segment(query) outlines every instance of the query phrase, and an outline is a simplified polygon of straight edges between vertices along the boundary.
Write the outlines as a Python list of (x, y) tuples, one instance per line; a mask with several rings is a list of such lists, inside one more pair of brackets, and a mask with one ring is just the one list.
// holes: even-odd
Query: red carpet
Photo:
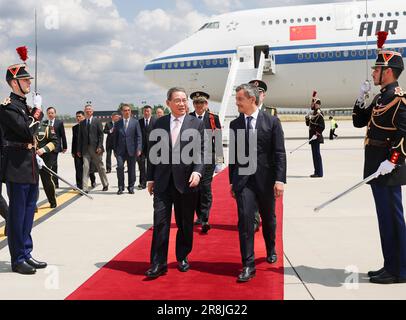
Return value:
[(210, 219), (212, 228), (207, 235), (200, 234), (198, 226), (195, 230), (193, 251), (188, 258), (192, 268), (186, 273), (181, 273), (176, 269), (175, 246), (176, 224), (172, 224), (170, 239), (168, 263), (169, 270), (167, 274), (155, 280), (147, 280), (144, 275), (149, 266), (149, 260), (152, 231), (148, 231), (113, 259), (66, 299), (71, 300), (169, 300), (282, 300), (284, 292), (283, 249), (282, 237), (283, 205), (281, 200), (277, 202), (276, 209), (278, 226), (277, 231), (277, 246), (278, 262), (272, 266), (265, 261), (266, 253), (265, 246), (262, 236), (262, 230), (256, 234), (255, 247), (257, 274), (250, 282), (241, 284), (235, 281), (242, 267), (239, 249), (239, 243), (237, 227), (237, 213), (235, 201), (231, 197), (229, 191), (228, 172), (226, 169), (214, 179), (213, 186), (214, 201)]

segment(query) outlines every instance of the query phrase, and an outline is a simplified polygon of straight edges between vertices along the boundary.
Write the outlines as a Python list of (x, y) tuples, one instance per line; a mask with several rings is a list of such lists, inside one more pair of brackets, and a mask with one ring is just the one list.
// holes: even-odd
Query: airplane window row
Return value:
[[(301, 23), (303, 22), (307, 23), (311, 21), (312, 22), (321, 21), (319, 22), (327, 21), (331, 21), (331, 17), (329, 16), (325, 17), (321, 17), (317, 18), (318, 17), (306, 18), (297, 18), (296, 20), (292, 18), (290, 20), (286, 19), (278, 20), (280, 19), (274, 20), (269, 20), (268, 23), (269, 25), (274, 25), (274, 24), (278, 25), (284, 23), (282, 24), (287, 24), (288, 22), (292, 24), (295, 23)], [(267, 23), (266, 21), (262, 21), (262, 24), (264, 27)]]
[(202, 67), (207, 66), (207, 67), (212, 66), (219, 66), (217, 65), (223, 66), (225, 63), (225, 59), (208, 59), (204, 60), (200, 60), (186, 61), (170, 63), (162, 63), (161, 69), (177, 69)]
[[(363, 15), (363, 16), (359, 14), (357, 16), (358, 19), (365, 18), (370, 18), (370, 17), (374, 18), (378, 17), (378, 16), (382, 18), (385, 17), (385, 13), (380, 13), (378, 14), (374, 13), (370, 14), (372, 15), (367, 14)], [(398, 17), (402, 14), (400, 12), (396, 12), (392, 13), (393, 12), (387, 12), (386, 15), (387, 17), (391, 17), (394, 16)], [(403, 15), (406, 16), (406, 11), (403, 11)]]
[[(365, 57), (366, 50), (346, 50), (344, 51), (334, 51), (326, 52), (304, 53), (300, 53), (298, 54), (298, 58), (299, 60), (303, 60), (320, 59), (318, 58), (325, 59), (339, 58), (343, 57), (346, 58), (350, 57), (350, 56), (354, 58), (357, 57)], [(391, 48), (387, 50), (397, 51), (403, 55), (404, 53), (404, 48)], [(368, 56), (372, 56), (377, 51), (375, 50), (369, 49), (368, 52)]]
[(207, 23), (200, 28), (199, 31), (205, 29), (219, 29), (220, 25), (220, 22), (214, 22), (210, 23)]

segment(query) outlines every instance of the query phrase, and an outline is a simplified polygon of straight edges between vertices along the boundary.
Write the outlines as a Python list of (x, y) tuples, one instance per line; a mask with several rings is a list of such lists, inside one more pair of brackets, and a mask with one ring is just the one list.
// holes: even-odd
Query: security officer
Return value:
[(320, 150), (320, 144), (324, 144), (324, 139), (322, 133), (324, 131), (325, 127), (324, 115), (320, 108), (321, 104), (320, 98), (314, 97), (312, 101), (311, 110), (307, 116), (306, 114), (305, 120), (306, 126), (310, 127), (309, 128), (309, 144), (311, 145), (313, 162), (314, 166), (314, 174), (310, 175), (311, 178), (319, 178), (323, 177), (323, 167), (321, 155)]
[(25, 96), (30, 92), (31, 77), (24, 64), (14, 64), (7, 69), (6, 80), (12, 90), (10, 97), (6, 99), (0, 107), (0, 124), (3, 130), (5, 140), (3, 181), (6, 182), (9, 199), (9, 217), (7, 222), (8, 232), (8, 243), (11, 256), (12, 271), (22, 274), (34, 274), (38, 268), (46, 268), (46, 263), (37, 261), (31, 257), (33, 246), (31, 235), (34, 217), (34, 212), (38, 195), (39, 168), (36, 160), (35, 147), (35, 134), (44, 115), (39, 108), (31, 108), (27, 105)]
[(406, 229), (403, 211), (401, 186), (406, 184), (406, 168), (405, 164), (406, 150), (406, 93), (399, 85), (397, 81), (404, 68), (402, 56), (397, 52), (392, 51), (380, 50), (372, 73), (374, 84), (382, 88), (369, 107), (365, 103), (365, 97), (370, 89), (369, 81), (363, 84), (353, 110), (353, 125), (358, 128), (367, 127), (367, 133), (365, 141), (365, 151), (364, 176), (367, 177), (378, 171), (382, 175), (370, 182), (376, 207), (384, 262), (383, 268), (376, 271), (369, 271), (368, 275), (372, 283), (384, 284), (406, 282)]
[(207, 135), (212, 143), (211, 155), (209, 155), (209, 163), (205, 163), (205, 170), (199, 186), (199, 196), (196, 211), (197, 219), (194, 224), (202, 226), (202, 233), (207, 233), (210, 229), (209, 218), (210, 210), (212, 206), (212, 190), (211, 186), (214, 172), (219, 172), (224, 162), (224, 158), (222, 144), (221, 124), (218, 116), (210, 112), (208, 106), (209, 94), (199, 91), (191, 94), (190, 98), (193, 100), (195, 111), (189, 114), (203, 120)]
[[(50, 126), (48, 121), (44, 121), (39, 128), (38, 132), (36, 136), (37, 145), (37, 149), (36, 153), (43, 159), (45, 164), (48, 168), (52, 168), (55, 164), (57, 160), (57, 153), (53, 152), (56, 148), (58, 143), (58, 136), (57, 136), (53, 126)], [(57, 205), (55, 187), (51, 174), (44, 169), (41, 169), (40, 172), (41, 180), (48, 200), (51, 208), (56, 208)]]

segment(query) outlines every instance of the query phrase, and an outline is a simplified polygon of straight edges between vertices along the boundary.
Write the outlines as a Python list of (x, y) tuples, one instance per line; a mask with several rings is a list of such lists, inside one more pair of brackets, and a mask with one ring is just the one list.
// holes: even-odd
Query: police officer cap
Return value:
[(196, 91), (198, 92), (193, 92), (190, 96), (190, 97), (193, 101), (194, 102), (207, 102), (207, 101), (210, 97), (210, 95), (206, 93), (201, 91)]
[(253, 80), (248, 83), (255, 86), (261, 91), (266, 92), (267, 92), (267, 87), (266, 83), (261, 80)]
[(14, 64), (16, 65), (12, 65), (7, 68), (6, 79), (7, 83), (8, 82), (15, 79), (15, 80), (24, 79), (33, 79), (29, 73), (28, 74), (27, 68), (25, 64)]
[(393, 68), (397, 69), (404, 70), (404, 64), (403, 59), (401, 54), (395, 51), (383, 50), (382, 50), (378, 52), (378, 56), (374, 66), (371, 68), (384, 67)]

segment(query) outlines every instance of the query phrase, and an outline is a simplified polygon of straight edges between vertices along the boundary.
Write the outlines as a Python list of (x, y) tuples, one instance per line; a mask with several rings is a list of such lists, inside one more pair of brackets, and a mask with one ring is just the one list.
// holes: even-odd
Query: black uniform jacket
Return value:
[(406, 169), (405, 165), (406, 149), (406, 94), (399, 86), (398, 81), (386, 86), (374, 99), (370, 106), (365, 109), (363, 104), (356, 102), (353, 111), (353, 122), (354, 126), (360, 128), (367, 127), (365, 143), (364, 177), (367, 177), (376, 172), (382, 162), (391, 158), (392, 154), (396, 151), (400, 153), (398, 163), (399, 167), (395, 169), (392, 173), (384, 176), (380, 176), (375, 182), (384, 185), (393, 186), (406, 185)]
[[(204, 124), (205, 130), (215, 130), (215, 132), (212, 132), (212, 158), (213, 164), (222, 163), (224, 162), (224, 157), (222, 145), (222, 129), (220, 121), (218, 115), (213, 114), (209, 111), (206, 111), (203, 119), (202, 120)], [(195, 111), (189, 114), (195, 117), (199, 117), (198, 116)], [(217, 144), (218, 142), (219, 146), (216, 150), (216, 139), (218, 139)], [(214, 121), (213, 125), (212, 123), (211, 116)]]
[(10, 98), (5, 101), (0, 107), (0, 124), (3, 130), (5, 143), (4, 152), (3, 176), (2, 177), (3, 181), (25, 184), (34, 184), (38, 183), (39, 170), (36, 159), (34, 143), (34, 138), (40, 123), (35, 121), (30, 115), (30, 110), (26, 103), (26, 99), (11, 92)]
[(325, 128), (325, 125), (324, 116), (321, 110), (319, 109), (313, 111), (313, 112), (310, 116), (305, 118), (306, 125), (309, 126), (309, 140), (315, 135), (317, 135), (317, 139), (310, 142), (310, 143), (314, 143), (318, 142), (320, 143), (324, 143), (324, 138), (322, 134)]

